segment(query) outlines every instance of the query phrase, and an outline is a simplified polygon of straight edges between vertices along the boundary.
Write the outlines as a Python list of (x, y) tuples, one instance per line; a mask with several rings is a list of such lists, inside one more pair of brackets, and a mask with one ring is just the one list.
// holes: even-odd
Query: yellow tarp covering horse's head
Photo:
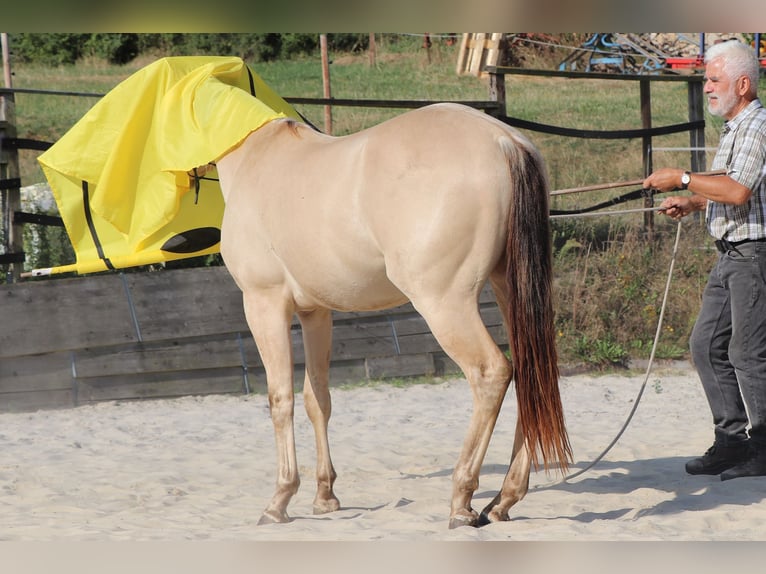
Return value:
[(203, 177), (194, 177), (194, 170), (220, 158), (265, 123), (280, 117), (300, 118), (296, 111), (273, 91), (238, 57), (165, 57), (138, 71), (113, 89), (39, 159), (48, 180), (77, 257), (77, 263), (38, 272), (42, 274), (72, 271), (83, 273), (153, 263), (217, 252), (224, 206), (214, 167)]

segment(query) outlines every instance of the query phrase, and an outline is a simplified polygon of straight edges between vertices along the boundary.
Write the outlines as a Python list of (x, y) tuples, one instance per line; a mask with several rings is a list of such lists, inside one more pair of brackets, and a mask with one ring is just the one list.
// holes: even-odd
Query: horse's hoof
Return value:
[(491, 523), (509, 521), (510, 519), (507, 511), (499, 511), (490, 506), (489, 506), (481, 512), (478, 523), (478, 526), (485, 526)]
[(337, 511), (340, 509), (340, 501), (336, 498), (329, 499), (320, 501), (314, 501), (313, 508), (313, 514), (318, 515), (325, 514)]
[(269, 510), (263, 513), (258, 522), (258, 525), (262, 525), (282, 523), (286, 523), (290, 522), (290, 518), (286, 513)]
[(451, 517), (449, 523), (449, 529), (453, 529), (465, 526), (471, 526), (475, 527), (478, 526), (479, 520), (479, 516), (475, 511), (471, 510), (472, 511), (460, 511)]

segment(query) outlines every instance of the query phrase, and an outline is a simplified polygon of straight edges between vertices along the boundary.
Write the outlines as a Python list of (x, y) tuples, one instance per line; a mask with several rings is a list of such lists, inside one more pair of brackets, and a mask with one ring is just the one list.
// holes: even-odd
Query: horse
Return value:
[[(527, 138), (497, 119), (462, 104), (440, 103), (415, 109), (348, 136), (330, 136), (293, 119), (276, 119), (257, 129), (216, 162), (225, 205), (221, 231), (221, 252), (225, 266), (242, 292), (245, 315), (264, 365), (278, 460), (276, 489), (258, 524), (290, 522), (287, 507), (300, 485), (295, 449), (293, 367), (290, 331), (293, 316), (299, 319), (305, 351), (304, 403), (315, 434), (317, 489), (312, 508), (317, 515), (341, 509), (333, 488), (337, 477), (327, 440), (331, 412), (329, 384), (332, 338), (332, 311), (378, 310), (412, 302), (447, 355), (457, 363), (471, 387), (473, 408), (465, 440), (453, 472), (449, 528), (509, 520), (508, 509), (527, 494), (531, 464), (565, 470), (572, 456), (559, 393), (552, 295), (552, 266), (548, 177), (540, 153)], [(500, 491), (480, 515), (470, 501), (479, 483), (480, 470), (503, 400), (513, 377), (519, 408), (511, 460)], [(479, 314), (478, 297), (487, 281), (491, 283), (508, 336), (511, 362), (492, 339)]]

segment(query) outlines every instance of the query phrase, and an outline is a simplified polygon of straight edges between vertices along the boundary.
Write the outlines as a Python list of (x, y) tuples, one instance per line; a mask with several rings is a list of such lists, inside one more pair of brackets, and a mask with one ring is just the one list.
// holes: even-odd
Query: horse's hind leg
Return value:
[(340, 509), (340, 504), (333, 490), (336, 474), (331, 459), (327, 432), (331, 411), (331, 399), (329, 391), (329, 375), (332, 341), (332, 316), (330, 310), (321, 308), (308, 313), (298, 313), (302, 327), (305, 355), (306, 371), (304, 385), (304, 400), (307, 413), (315, 431), (317, 460), (317, 491), (313, 506), (315, 514), (322, 514)]
[(270, 412), (275, 433), (278, 467), (276, 490), (269, 504), (260, 519), (258, 524), (279, 523), (288, 522), (287, 506), (300, 485), (294, 437), (294, 401), (292, 351), (290, 332), (292, 309), (280, 294), (258, 292), (257, 296), (245, 293), (244, 300), (245, 313), (266, 371)]
[(479, 514), (471, 508), (471, 499), (479, 484), (479, 474), (501, 406), (511, 378), (511, 368), (508, 361), (492, 339), (481, 319), (475, 297), (449, 295), (440, 297), (435, 305), (416, 305), (444, 350), (461, 368), (470, 385), (473, 398), (473, 409), (464, 444), (453, 474), (453, 487), (449, 527), (453, 528), (465, 525), (478, 526)]
[(521, 429), (520, 423), (517, 421), (513, 452), (508, 470), (500, 492), (481, 512), (480, 524), (509, 520), (508, 510), (515, 504), (524, 498), (528, 490), (531, 460)]
[[(482, 510), (480, 523), (485, 524), (490, 522), (505, 521), (509, 520), (508, 511), (512, 506), (524, 498), (528, 490), (531, 461), (530, 454), (525, 441), (519, 421), (517, 422), (512, 455), (508, 470), (499, 494)], [(490, 278), (494, 293), (507, 331), (508, 303), (506, 298), (505, 279), (503, 273), (495, 272)]]

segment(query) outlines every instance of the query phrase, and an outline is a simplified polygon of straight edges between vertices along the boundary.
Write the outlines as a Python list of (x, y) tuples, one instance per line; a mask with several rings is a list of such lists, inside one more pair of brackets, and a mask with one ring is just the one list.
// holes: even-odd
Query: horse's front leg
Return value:
[(244, 299), (245, 313), (261, 357), (266, 372), (270, 412), (274, 428), (277, 454), (277, 480), (275, 493), (260, 519), (258, 524), (283, 523), (290, 521), (286, 508), (300, 486), (294, 435), (294, 400), (292, 350), (290, 332), (292, 308), (279, 294), (272, 296), (268, 293), (260, 292), (256, 294), (245, 294)]
[(509, 468), (503, 482), (500, 493), (483, 509), (479, 523), (483, 525), (492, 522), (505, 521), (509, 520), (508, 510), (515, 504), (524, 498), (528, 490), (531, 460), (529, 452), (522, 431), (520, 423), (517, 421), (513, 450)]
[(331, 414), (331, 399), (329, 389), (329, 376), (332, 342), (332, 316), (330, 310), (321, 308), (308, 313), (298, 313), (302, 328), (305, 356), (306, 371), (304, 383), (304, 401), (306, 410), (315, 432), (317, 460), (316, 474), (317, 482), (317, 491), (313, 506), (315, 515), (336, 511), (340, 508), (340, 504), (333, 490), (336, 474), (331, 460), (328, 436), (328, 425)]

